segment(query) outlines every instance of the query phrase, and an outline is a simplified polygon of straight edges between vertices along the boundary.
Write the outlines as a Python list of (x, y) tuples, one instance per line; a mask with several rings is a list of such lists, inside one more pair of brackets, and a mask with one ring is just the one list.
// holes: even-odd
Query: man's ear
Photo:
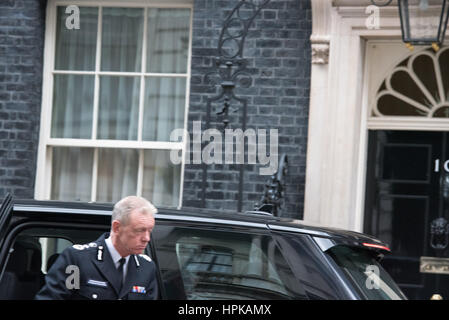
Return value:
[(121, 225), (120, 221), (116, 220), (115, 220), (111, 222), (113, 223), (112, 224), (111, 228), (112, 232), (117, 233), (118, 233), (119, 229), (120, 229)]

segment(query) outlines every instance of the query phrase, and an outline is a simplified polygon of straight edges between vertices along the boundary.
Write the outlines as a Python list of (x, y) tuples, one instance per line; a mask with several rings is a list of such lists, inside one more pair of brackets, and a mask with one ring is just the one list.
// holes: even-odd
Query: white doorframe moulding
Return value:
[(371, 2), (367, 0), (312, 0), (312, 34), (311, 38), (312, 52), (311, 84), (306, 174), (304, 220), (332, 227), (363, 231), (367, 137), (368, 92), (365, 69), (365, 53), (366, 41), (374, 39), (400, 41), (401, 37), (400, 21), (397, 8), (394, 4), (379, 9), (380, 29), (367, 29), (366, 22), (371, 13), (366, 11)]

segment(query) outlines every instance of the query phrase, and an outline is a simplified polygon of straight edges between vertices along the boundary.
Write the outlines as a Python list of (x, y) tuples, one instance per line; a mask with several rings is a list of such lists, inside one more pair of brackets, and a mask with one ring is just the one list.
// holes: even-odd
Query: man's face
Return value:
[(118, 244), (121, 250), (118, 250), (128, 255), (133, 254), (141, 254), (144, 250), (150, 240), (150, 236), (153, 229), (155, 225), (155, 221), (151, 214), (143, 213), (137, 211), (133, 211), (129, 216), (128, 224), (124, 225), (117, 221), (118, 223), (116, 230)]

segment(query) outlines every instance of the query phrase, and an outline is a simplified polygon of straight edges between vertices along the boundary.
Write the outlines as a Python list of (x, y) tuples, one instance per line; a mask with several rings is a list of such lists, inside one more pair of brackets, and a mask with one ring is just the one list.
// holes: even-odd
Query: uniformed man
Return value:
[(37, 299), (103, 299), (109, 300), (122, 299), (156, 299), (158, 294), (156, 272), (156, 266), (150, 258), (142, 253), (150, 240), (150, 235), (155, 225), (154, 214), (158, 211), (150, 202), (143, 198), (134, 196), (128, 196), (115, 204), (112, 215), (111, 232), (104, 234), (94, 242), (84, 245), (75, 245), (64, 250), (50, 269), (46, 277), (45, 284), (35, 297)]

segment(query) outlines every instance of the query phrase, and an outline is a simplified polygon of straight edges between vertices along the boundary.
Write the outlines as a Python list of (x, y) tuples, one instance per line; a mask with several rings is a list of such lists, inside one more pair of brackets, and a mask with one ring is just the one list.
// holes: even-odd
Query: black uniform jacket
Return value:
[(156, 299), (158, 293), (155, 263), (146, 255), (131, 255), (129, 259), (126, 280), (119, 293), (120, 278), (104, 240), (110, 235), (106, 233), (94, 242), (84, 245), (75, 245), (64, 250), (55, 262), (46, 276), (45, 284), (34, 298), (39, 300), (58, 299), (90, 299), (115, 300), (119, 299), (140, 300)]

